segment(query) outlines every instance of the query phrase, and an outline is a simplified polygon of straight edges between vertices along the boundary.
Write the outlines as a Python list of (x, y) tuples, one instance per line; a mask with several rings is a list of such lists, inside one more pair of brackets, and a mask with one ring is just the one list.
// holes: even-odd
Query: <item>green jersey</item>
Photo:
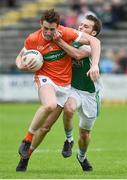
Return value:
[[(72, 63), (72, 81), (71, 86), (79, 90), (86, 91), (92, 93), (96, 92), (96, 86), (95, 84), (86, 73), (87, 73), (90, 68), (91, 64), (91, 60), (90, 57), (87, 57), (83, 59), (78, 61), (77, 60), (73, 60)], [(73, 45), (73, 47), (78, 48), (82, 46), (79, 42), (75, 42), (71, 45)]]

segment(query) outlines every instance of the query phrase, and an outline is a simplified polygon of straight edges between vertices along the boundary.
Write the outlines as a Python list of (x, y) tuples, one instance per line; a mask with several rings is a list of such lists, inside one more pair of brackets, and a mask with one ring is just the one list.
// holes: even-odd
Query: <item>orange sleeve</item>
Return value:
[(24, 43), (24, 45), (26, 49), (34, 49), (36, 46), (36, 42), (34, 37), (31, 33), (26, 39)]
[(71, 28), (65, 27), (64, 35), (63, 39), (70, 42), (71, 41), (72, 42), (76, 40), (78, 36), (78, 34), (75, 29)]

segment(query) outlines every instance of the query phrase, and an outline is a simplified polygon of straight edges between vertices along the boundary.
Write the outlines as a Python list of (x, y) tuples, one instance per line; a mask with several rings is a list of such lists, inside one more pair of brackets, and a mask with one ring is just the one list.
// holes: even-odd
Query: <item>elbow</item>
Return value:
[(76, 57), (76, 60), (80, 60), (81, 58), (80, 54), (79, 56), (78, 54)]
[(15, 63), (17, 67), (18, 69), (19, 67), (19, 61), (17, 56)]
[(18, 64), (18, 62), (17, 57), (15, 61), (16, 67)]
[(77, 59), (75, 60), (80, 60), (81, 58), (81, 54), (79, 53), (74, 53), (73, 56), (73, 58)]
[(21, 58), (19, 56), (17, 57), (15, 62), (18, 69), (21, 69)]

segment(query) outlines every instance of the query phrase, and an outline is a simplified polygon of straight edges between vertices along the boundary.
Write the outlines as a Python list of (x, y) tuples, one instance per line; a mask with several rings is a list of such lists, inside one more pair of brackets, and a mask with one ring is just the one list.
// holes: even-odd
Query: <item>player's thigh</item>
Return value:
[(92, 130), (93, 127), (95, 122), (96, 118), (89, 118), (85, 115), (87, 114), (84, 114), (84, 113), (80, 107), (80, 110), (78, 110), (79, 120), (79, 126), (81, 129), (88, 130), (88, 131)]
[(97, 97), (96, 93), (90, 93), (82, 92), (81, 91), (80, 96), (82, 100), (82, 102), (81, 106), (83, 111), (85, 115), (88, 119), (94, 119), (98, 116), (99, 108), (99, 101)]
[(75, 111), (75, 110), (81, 106), (81, 99), (78, 92), (75, 88), (72, 87), (70, 91), (69, 97), (66, 103), (65, 102), (65, 106), (64, 109), (67, 110), (71, 109)]
[(62, 107), (64, 107), (65, 104), (68, 98), (71, 86), (69, 85), (63, 87), (61, 86), (56, 85), (54, 86), (55, 88), (57, 100), (57, 104)]
[(81, 92), (80, 96), (82, 97), (82, 102), (81, 106), (78, 110), (78, 112), (80, 120), (79, 126), (84, 129), (91, 130), (94, 124), (98, 114), (98, 104), (96, 100), (96, 95), (94, 94), (82, 94)]
[(69, 97), (67, 101), (64, 106), (64, 110), (65, 114), (67, 112), (73, 112), (71, 113), (75, 112), (75, 111), (77, 107), (76, 99), (72, 97)]
[(56, 106), (57, 105), (57, 101), (54, 87), (50, 84), (46, 84), (42, 86), (39, 88), (39, 97), (41, 101), (41, 103), (45, 106), (51, 105)]

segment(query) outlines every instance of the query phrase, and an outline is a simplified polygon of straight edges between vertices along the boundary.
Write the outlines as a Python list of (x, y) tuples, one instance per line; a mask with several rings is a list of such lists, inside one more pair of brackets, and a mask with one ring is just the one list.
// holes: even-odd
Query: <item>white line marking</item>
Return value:
[[(96, 148), (94, 149), (90, 149), (87, 151), (92, 152), (105, 152), (118, 151), (126, 151), (123, 149), (108, 149), (104, 148), (106, 149), (100, 148)], [(34, 151), (36, 152), (34, 153), (59, 153), (63, 150), (61, 149), (51, 149), (53, 150), (49, 149), (38, 149)], [(73, 152), (77, 152), (78, 149), (73, 149)]]

